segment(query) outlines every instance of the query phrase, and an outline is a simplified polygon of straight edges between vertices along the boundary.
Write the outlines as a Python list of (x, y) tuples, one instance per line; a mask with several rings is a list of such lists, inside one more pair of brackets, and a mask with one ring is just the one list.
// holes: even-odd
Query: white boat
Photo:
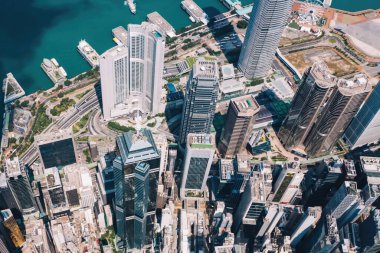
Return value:
[(127, 3), (130, 10), (133, 14), (136, 14), (136, 3), (135, 5), (134, 0), (127, 0)]

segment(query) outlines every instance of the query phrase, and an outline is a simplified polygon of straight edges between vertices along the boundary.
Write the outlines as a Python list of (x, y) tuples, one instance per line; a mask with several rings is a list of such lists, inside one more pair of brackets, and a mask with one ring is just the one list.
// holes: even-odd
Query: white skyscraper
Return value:
[(100, 58), (100, 67), (102, 91), (103, 113), (105, 121), (113, 118), (139, 111), (141, 114), (157, 114), (159, 110), (162, 86), (162, 80), (164, 60), (165, 38), (164, 32), (160, 31), (158, 27), (150, 23), (144, 22), (140, 25), (128, 25), (128, 45), (117, 46), (105, 52)]
[(205, 189), (207, 179), (213, 159), (215, 151), (215, 140), (213, 135), (207, 134), (194, 134), (190, 133), (187, 138), (185, 156), (181, 186), (181, 197), (200, 197), (202, 196), (201, 192)]
[(256, 78), (265, 76), (270, 68), (284, 28), (286, 25), (287, 19), (291, 12), (291, 9), (293, 5), (293, 0), (261, 0), (254, 4), (248, 28), (246, 34), (244, 43), (239, 57), (238, 66), (246, 78)]

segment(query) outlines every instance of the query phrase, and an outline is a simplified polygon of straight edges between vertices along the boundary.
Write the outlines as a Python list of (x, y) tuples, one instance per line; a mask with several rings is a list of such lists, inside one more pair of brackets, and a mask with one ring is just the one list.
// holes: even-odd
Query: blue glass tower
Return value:
[(115, 182), (116, 225), (117, 234), (121, 239), (128, 252), (135, 250), (150, 250), (152, 244), (156, 205), (158, 181), (160, 162), (160, 154), (154, 142), (151, 132), (146, 129), (136, 132), (138, 133), (128, 132), (123, 134), (117, 138), (117, 156), (113, 162)]

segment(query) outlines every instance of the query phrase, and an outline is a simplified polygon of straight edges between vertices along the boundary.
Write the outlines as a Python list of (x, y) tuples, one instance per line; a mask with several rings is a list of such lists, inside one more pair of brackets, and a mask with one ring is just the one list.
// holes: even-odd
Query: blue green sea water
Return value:
[[(0, 0), (0, 79), (2, 80), (8, 72), (12, 72), (28, 94), (41, 89), (46, 89), (52, 86), (51, 82), (40, 68), (40, 64), (43, 58), (56, 58), (66, 71), (69, 77), (76, 75), (89, 69), (89, 65), (85, 62), (76, 50), (76, 46), (80, 39), (86, 39), (100, 54), (114, 45), (111, 33), (112, 28), (121, 25), (126, 26), (130, 23), (139, 23), (145, 20), (148, 13), (157, 11), (177, 29), (190, 24), (188, 16), (180, 7), (181, 0), (134, 0), (137, 4), (137, 15), (132, 15), (123, 0), (4, 0)], [(353, 11), (371, 8), (375, 9), (380, 8), (380, 0), (333, 0), (333, 7)], [(198, 5), (205, 10), (210, 17), (227, 10), (219, 0), (194, 0)], [(249, 4), (253, 0), (242, 0), (242, 4)], [(0, 102), (0, 119), (2, 116), (3, 106)], [(1, 93), (0, 101), (4, 100)]]

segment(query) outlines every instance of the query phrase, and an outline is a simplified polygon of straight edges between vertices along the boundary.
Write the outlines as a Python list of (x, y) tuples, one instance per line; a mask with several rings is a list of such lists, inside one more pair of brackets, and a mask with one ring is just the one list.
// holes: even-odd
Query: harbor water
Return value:
[[(135, 0), (137, 7), (137, 12), (134, 16), (124, 4), (124, 0), (57, 0), (53, 1), (47, 0), (0, 0), (0, 81), (4, 78), (8, 72), (12, 72), (27, 94), (49, 88), (53, 85), (40, 66), (43, 58), (56, 58), (59, 63), (66, 71), (69, 78), (90, 69), (90, 65), (78, 54), (76, 46), (80, 40), (85, 39), (100, 54), (109, 48), (115, 45), (112, 39), (111, 30), (120, 25), (126, 26), (130, 23), (139, 23), (145, 20), (148, 13), (157, 11), (176, 29), (183, 27), (191, 23), (188, 16), (180, 7), (181, 0)], [(363, 0), (359, 1), (349, 0), (333, 0), (333, 7), (353, 11), (371, 8), (380, 8), (380, 1), (374, 0)], [(194, 0), (210, 17), (227, 10), (219, 0)], [(2, 93), (0, 99), (0, 118), (2, 118), (3, 110)], [(253, 0), (242, 0), (243, 5), (248, 4)]]

